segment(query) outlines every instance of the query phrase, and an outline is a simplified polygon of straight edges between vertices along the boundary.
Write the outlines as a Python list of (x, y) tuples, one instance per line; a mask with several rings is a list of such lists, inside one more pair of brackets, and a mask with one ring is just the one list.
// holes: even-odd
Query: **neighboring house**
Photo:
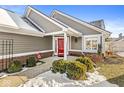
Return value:
[(118, 37), (119, 38), (109, 38), (108, 45), (109, 43), (109, 50), (110, 50), (115, 53), (118, 52), (124, 52), (124, 37), (121, 32)]
[[(37, 10), (31, 7), (28, 7), (26, 11), (24, 16), (21, 16), (11, 11), (6, 10), (4, 9), (0, 9), (0, 59), (3, 59), (11, 56), (9, 54), (13, 53), (11, 55), (15, 58), (25, 59), (25, 56), (34, 55), (38, 53), (42, 53), (42, 57), (48, 57), (53, 55), (64, 56), (65, 61), (67, 59), (67, 55), (75, 53), (89, 52), (90, 53), (97, 53), (98, 48), (98, 44), (102, 44), (102, 53), (106, 52), (105, 51), (105, 39), (109, 37), (111, 33), (105, 30), (104, 27), (99, 27), (91, 23), (86, 22), (73, 17), (57, 10), (53, 11), (50, 17), (45, 15)], [(9, 50), (8, 52), (6, 51)]]

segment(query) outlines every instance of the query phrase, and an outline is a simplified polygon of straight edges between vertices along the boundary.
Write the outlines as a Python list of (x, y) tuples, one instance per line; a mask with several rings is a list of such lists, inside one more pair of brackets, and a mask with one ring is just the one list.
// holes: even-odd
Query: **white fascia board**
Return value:
[(56, 35), (60, 34), (64, 34), (64, 32), (62, 31), (57, 31), (57, 32), (45, 33), (44, 37), (45, 36)]
[(7, 25), (0, 24), (0, 26), (9, 28), (16, 29), (21, 29), (18, 27)]
[(110, 35), (110, 32), (106, 31), (96, 27), (84, 22), (70, 16), (62, 13), (56, 10), (55, 10), (51, 13), (53, 13), (52, 16), (53, 16), (55, 12), (56, 12), (71, 19), (84, 25), (97, 31), (102, 33), (103, 32), (109, 33)]
[[(28, 17), (28, 15), (29, 15), (31, 10), (35, 11), (36, 13), (48, 20), (54, 24), (58, 26), (63, 29), (65, 28), (65, 27), (56, 22), (49, 17), (48, 17), (40, 12), (31, 7), (28, 7), (26, 17)], [(28, 11), (28, 9), (29, 9), (29, 10)]]
[[(25, 31), (15, 31), (11, 30), (7, 31), (9, 30), (0, 29), (0, 32), (9, 33), (22, 35), (32, 36), (39, 37), (43, 37), (43, 35), (42, 34), (38, 34), (37, 32), (37, 34), (33, 33), (25, 33)], [(22, 29), (17, 29), (20, 30)]]

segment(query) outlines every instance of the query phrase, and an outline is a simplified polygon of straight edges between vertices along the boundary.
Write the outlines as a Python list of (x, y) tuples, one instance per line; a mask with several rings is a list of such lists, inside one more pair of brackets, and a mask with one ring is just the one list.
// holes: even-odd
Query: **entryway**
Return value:
[[(55, 37), (55, 55), (60, 56), (58, 57), (63, 57), (64, 55), (64, 37)], [(69, 44), (69, 36), (67, 39), (67, 54), (68, 56)]]
[(64, 55), (64, 38), (58, 38), (58, 55), (59, 57), (63, 57)]

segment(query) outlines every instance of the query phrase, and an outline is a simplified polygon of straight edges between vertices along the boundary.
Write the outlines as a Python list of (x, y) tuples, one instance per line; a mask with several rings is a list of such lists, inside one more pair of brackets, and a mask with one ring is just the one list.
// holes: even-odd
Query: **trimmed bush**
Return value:
[(93, 72), (94, 70), (94, 64), (92, 60), (88, 57), (80, 57), (76, 59), (76, 61), (80, 61), (78, 62), (85, 64), (87, 67), (87, 71)]
[(66, 66), (68, 62), (63, 60), (64, 59), (59, 59), (61, 60), (57, 60), (52, 63), (52, 72), (55, 73), (60, 72), (61, 73), (65, 73), (66, 71)]
[(30, 57), (26, 60), (26, 65), (27, 67), (31, 67), (36, 66), (36, 62), (35, 57), (32, 56)]
[(67, 76), (69, 79), (78, 80), (85, 80), (86, 78), (86, 73), (87, 69), (86, 65), (79, 63), (81, 62), (75, 61), (73, 62), (69, 62), (67, 65), (66, 69), (67, 73), (66, 71)]
[(8, 68), (7, 71), (8, 73), (12, 73), (17, 72), (22, 70), (22, 65), (20, 61), (16, 60), (10, 63)]

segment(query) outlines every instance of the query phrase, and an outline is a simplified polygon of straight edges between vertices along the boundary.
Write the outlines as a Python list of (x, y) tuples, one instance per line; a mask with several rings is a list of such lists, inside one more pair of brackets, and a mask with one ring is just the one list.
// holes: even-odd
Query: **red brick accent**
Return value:
[(82, 56), (82, 53), (77, 51), (69, 51), (69, 55), (74, 56)]
[[(85, 52), (84, 55), (90, 58), (91, 58), (91, 59), (94, 63), (99, 62), (103, 62), (104, 60), (104, 55), (99, 55), (96, 53), (91, 53)], [(78, 57), (82, 56), (82, 53), (81, 52), (73, 51), (69, 51), (69, 55), (76, 56), (80, 56)]]
[[(18, 57), (14, 57), (13, 60), (19, 60), (22, 64), (26, 64), (26, 61), (29, 56), (35, 56), (36, 59), (36, 55), (34, 54), (35, 55), (22, 56)], [(41, 53), (42, 58), (46, 58), (52, 56), (53, 54), (53, 52), (44, 52), (46, 53)], [(3, 67), (5, 70), (6, 66), (6, 60), (4, 58), (4, 62)], [(0, 61), (0, 72), (2, 69), (2, 58)], [(8, 68), (9, 63), (8, 61), (7, 66)], [(7, 60), (8, 60), (8, 59), (7, 58)]]

